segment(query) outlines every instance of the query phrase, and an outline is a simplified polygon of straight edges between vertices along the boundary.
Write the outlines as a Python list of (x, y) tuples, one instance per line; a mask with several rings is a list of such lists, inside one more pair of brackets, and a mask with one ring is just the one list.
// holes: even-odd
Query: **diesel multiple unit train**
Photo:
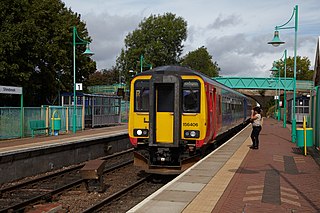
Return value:
[(211, 79), (200, 72), (183, 67), (177, 66), (162, 66), (139, 74), (132, 79), (130, 91), (130, 107), (128, 129), (130, 140), (135, 149), (134, 154), (134, 164), (141, 167), (146, 171), (150, 173), (167, 174), (177, 174), (182, 172), (194, 163), (194, 159), (202, 155), (209, 144), (214, 143), (217, 138), (229, 130), (249, 120), (252, 107), (256, 102), (252, 99), (217, 82)]

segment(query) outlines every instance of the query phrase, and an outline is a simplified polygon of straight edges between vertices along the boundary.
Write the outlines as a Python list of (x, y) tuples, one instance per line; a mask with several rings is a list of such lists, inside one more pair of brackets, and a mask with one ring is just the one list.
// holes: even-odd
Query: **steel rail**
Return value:
[(97, 211), (103, 207), (104, 206), (110, 203), (116, 199), (120, 197), (133, 189), (140, 185), (151, 177), (152, 176), (151, 174), (145, 177), (140, 179), (134, 183), (127, 187), (119, 191), (104, 199), (98, 203), (91, 207), (83, 211), (82, 213), (91, 213)]

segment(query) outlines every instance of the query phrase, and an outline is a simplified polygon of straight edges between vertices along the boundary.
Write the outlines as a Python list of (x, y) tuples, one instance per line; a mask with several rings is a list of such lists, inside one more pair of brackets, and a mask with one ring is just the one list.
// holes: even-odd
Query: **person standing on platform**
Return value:
[(251, 119), (252, 127), (253, 127), (251, 135), (252, 143), (253, 143), (252, 146), (249, 147), (252, 149), (258, 149), (259, 147), (259, 134), (262, 128), (261, 126), (261, 122), (262, 118), (261, 115), (261, 111), (260, 107), (254, 107), (252, 111), (251, 109), (251, 116), (250, 121)]

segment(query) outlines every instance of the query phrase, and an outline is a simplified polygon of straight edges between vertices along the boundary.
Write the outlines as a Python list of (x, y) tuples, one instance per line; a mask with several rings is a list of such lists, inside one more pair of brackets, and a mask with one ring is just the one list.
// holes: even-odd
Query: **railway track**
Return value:
[[(147, 197), (172, 180), (175, 176), (163, 176), (149, 175), (145, 177), (140, 179), (135, 182), (122, 189), (117, 191), (88, 208), (81, 212), (83, 213), (96, 212), (126, 212), (133, 207), (139, 203)], [(219, 139), (212, 147), (208, 147), (208, 153), (209, 153), (217, 148), (236, 134), (236, 133), (243, 128), (239, 127), (229, 132)], [(157, 181), (152, 181), (157, 178)]]
[[(79, 171), (85, 164), (81, 164), (69, 168), (36, 178), (14, 185), (5, 187), (0, 189), (0, 212), (8, 212), (12, 211), (16, 212), (23, 211), (27, 207), (31, 205), (35, 204), (41, 201), (51, 202), (56, 194), (60, 194), (65, 191), (75, 187), (80, 187), (84, 182), (81, 176)], [(106, 160), (106, 167), (104, 171), (106, 173), (111, 172), (117, 169), (132, 163), (132, 149), (126, 151), (120, 152), (100, 159)], [(124, 161), (126, 155), (129, 156), (129, 160)], [(120, 161), (123, 163), (116, 163)]]
[(109, 196), (97, 203), (91, 207), (83, 211), (82, 213), (101, 212), (125, 212), (137, 204), (150, 195), (170, 181), (176, 176), (165, 176), (161, 177), (161, 181), (154, 182), (153, 179), (156, 176), (150, 174), (140, 179), (123, 189)]

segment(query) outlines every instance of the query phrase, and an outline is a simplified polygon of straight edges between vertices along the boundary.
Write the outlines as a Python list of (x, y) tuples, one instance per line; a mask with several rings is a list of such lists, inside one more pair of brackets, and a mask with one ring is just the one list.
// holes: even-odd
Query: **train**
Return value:
[(128, 126), (129, 139), (134, 148), (134, 164), (149, 173), (160, 174), (179, 174), (188, 168), (203, 156), (208, 146), (216, 142), (219, 137), (230, 130), (249, 121), (252, 107), (257, 101), (220, 83), (199, 72), (186, 67), (178, 66), (162, 66), (137, 74), (132, 80), (130, 86), (130, 104)]

